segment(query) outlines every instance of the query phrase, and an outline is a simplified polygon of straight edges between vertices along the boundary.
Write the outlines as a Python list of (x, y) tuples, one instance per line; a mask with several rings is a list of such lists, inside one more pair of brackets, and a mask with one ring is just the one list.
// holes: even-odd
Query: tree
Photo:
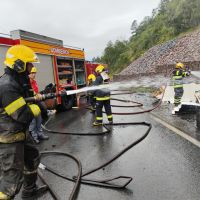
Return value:
[(131, 25), (131, 33), (134, 35), (136, 32), (138, 27), (137, 20), (134, 20)]
[(93, 62), (101, 63), (101, 58), (99, 57), (93, 57), (92, 59), (92, 63)]
[(139, 25), (136, 20), (133, 20), (131, 27), (132, 34), (128, 41), (117, 41), (113, 43), (110, 41), (107, 45), (104, 51), (103, 55), (100, 59), (105, 63), (109, 65), (112, 73), (119, 72), (125, 67), (144, 53), (150, 48), (154, 46), (168, 41), (174, 38), (180, 34), (190, 30), (194, 29), (200, 25), (200, 0), (161, 0), (161, 1), (158, 7), (152, 11), (152, 16), (146, 16)]
[(159, 14), (162, 14), (166, 12), (167, 10), (167, 8), (169, 4), (170, 0), (161, 0), (159, 7)]

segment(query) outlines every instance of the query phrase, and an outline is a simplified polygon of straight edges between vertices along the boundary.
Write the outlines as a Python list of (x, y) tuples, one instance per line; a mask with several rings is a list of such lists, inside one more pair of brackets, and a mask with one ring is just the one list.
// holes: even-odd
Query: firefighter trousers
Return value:
[(174, 96), (174, 105), (177, 106), (181, 103), (181, 99), (183, 95), (184, 92), (183, 87), (178, 87), (180, 88), (174, 88), (175, 95)]
[(24, 184), (24, 190), (30, 191), (34, 189), (36, 187), (37, 173), (37, 168), (40, 162), (40, 157), (39, 152), (36, 148), (29, 144), (27, 144), (23, 142), (15, 142), (17, 143), (12, 143), (8, 144), (0, 143), (0, 191), (13, 198), (20, 190), (23, 182)]
[(96, 122), (101, 123), (103, 122), (103, 110), (102, 110), (104, 106), (104, 108), (109, 122), (112, 122), (113, 120), (111, 107), (110, 103), (110, 99), (108, 100), (96, 100)]
[(93, 111), (94, 110), (96, 109), (96, 100), (93, 94), (92, 96), (91, 93), (88, 97), (88, 100), (90, 105)]

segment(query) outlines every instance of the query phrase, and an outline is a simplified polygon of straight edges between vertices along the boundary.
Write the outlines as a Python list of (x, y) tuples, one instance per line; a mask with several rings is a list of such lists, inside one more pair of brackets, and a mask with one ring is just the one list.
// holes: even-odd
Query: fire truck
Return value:
[(95, 70), (98, 65), (103, 65), (104, 66), (106, 70), (108, 70), (108, 66), (106, 64), (89, 61), (84, 62), (87, 64), (85, 64), (86, 66), (86, 77), (87, 77), (91, 74), (95, 74)]
[[(15, 30), (11, 31), (9, 37), (5, 35), (0, 36), (0, 60), (1, 66), (0, 71), (0, 75), (2, 75), (4, 70), (3, 67), (3, 63), (5, 59), (6, 52), (9, 47), (13, 45), (20, 44), (25, 45), (29, 47), (34, 50), (38, 57), (41, 63), (35, 64), (38, 70), (36, 78), (40, 90), (42, 90), (48, 85), (54, 85), (56, 93), (60, 92), (64, 90), (70, 90), (79, 89), (86, 86), (87, 82), (86, 79), (87, 75), (86, 71), (84, 50), (79, 48), (69, 46), (67, 47), (63, 45), (63, 41), (61, 40), (37, 34), (22, 30)], [(80, 94), (78, 95), (74, 95), (58, 97), (54, 100), (53, 105), (62, 110), (67, 110), (74, 106), (78, 106)]]

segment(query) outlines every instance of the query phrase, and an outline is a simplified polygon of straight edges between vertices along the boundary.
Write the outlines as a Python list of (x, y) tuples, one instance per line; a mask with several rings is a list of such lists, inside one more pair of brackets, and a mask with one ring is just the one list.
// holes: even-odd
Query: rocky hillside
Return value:
[(132, 63), (120, 73), (114, 76), (114, 79), (119, 79), (124, 76), (132, 77), (140, 75), (145, 75), (163, 73), (167, 73), (173, 67), (176, 62), (182, 62), (186, 64), (190, 65), (191, 68), (196, 70), (200, 70), (200, 30), (198, 30), (193, 32), (169, 41), (166, 43), (152, 47), (142, 56), (136, 60)]

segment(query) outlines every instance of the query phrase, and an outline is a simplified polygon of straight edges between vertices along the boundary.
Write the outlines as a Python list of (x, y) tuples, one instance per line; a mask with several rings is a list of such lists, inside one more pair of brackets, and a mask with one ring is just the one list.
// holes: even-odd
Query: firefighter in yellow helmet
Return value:
[(173, 71), (173, 80), (174, 94), (175, 92), (174, 97), (174, 106), (175, 106), (173, 110), (172, 109), (172, 114), (175, 114), (178, 110), (179, 112), (178, 106), (181, 102), (181, 98), (182, 98), (184, 92), (183, 85), (183, 77), (185, 77), (186, 76), (185, 67), (183, 63), (179, 62), (177, 64), (176, 62), (175, 69)]
[[(91, 112), (91, 113), (95, 113), (96, 109), (96, 100), (94, 94), (93, 96), (93, 91), (88, 91), (88, 102), (90, 106)], [(95, 80), (96, 80), (96, 76), (93, 74), (89, 74), (87, 80), (88, 78), (88, 86), (92, 86)]]
[[(102, 112), (103, 107), (105, 108), (105, 112), (106, 112), (109, 123), (111, 124), (113, 123), (113, 119), (111, 107), (110, 102), (110, 90), (105, 88), (106, 89), (98, 89), (94, 91), (94, 95), (96, 99), (96, 118), (93, 124), (95, 126), (102, 125), (103, 123), (103, 110)], [(103, 84), (105, 84), (109, 82), (109, 77), (105, 70), (104, 66), (103, 65), (99, 65), (95, 70), (96, 74), (96, 79), (93, 84), (95, 87), (95, 85), (97, 86)]]
[(40, 113), (39, 107), (35, 104), (27, 104), (25, 99), (29, 94), (30, 85), (27, 70), (29, 70), (32, 63), (38, 62), (38, 59), (33, 50), (28, 47), (21, 45), (16, 45), (9, 48), (6, 54), (5, 65), (5, 72), (0, 79), (0, 172), (1, 176), (0, 181), (0, 200), (4, 200), (13, 199), (20, 189), (23, 183), (22, 199), (26, 199), (32, 197), (32, 196), (41, 194), (47, 190), (47, 186), (45, 185), (41, 187), (36, 187), (37, 172), (37, 168), (40, 162), (40, 155), (37, 149), (29, 144), (25, 142), (26, 137), (25, 132), (33, 118), (38, 116)]
[(88, 85), (92, 85), (92, 83), (96, 80), (96, 76), (93, 74), (89, 74), (88, 79)]

